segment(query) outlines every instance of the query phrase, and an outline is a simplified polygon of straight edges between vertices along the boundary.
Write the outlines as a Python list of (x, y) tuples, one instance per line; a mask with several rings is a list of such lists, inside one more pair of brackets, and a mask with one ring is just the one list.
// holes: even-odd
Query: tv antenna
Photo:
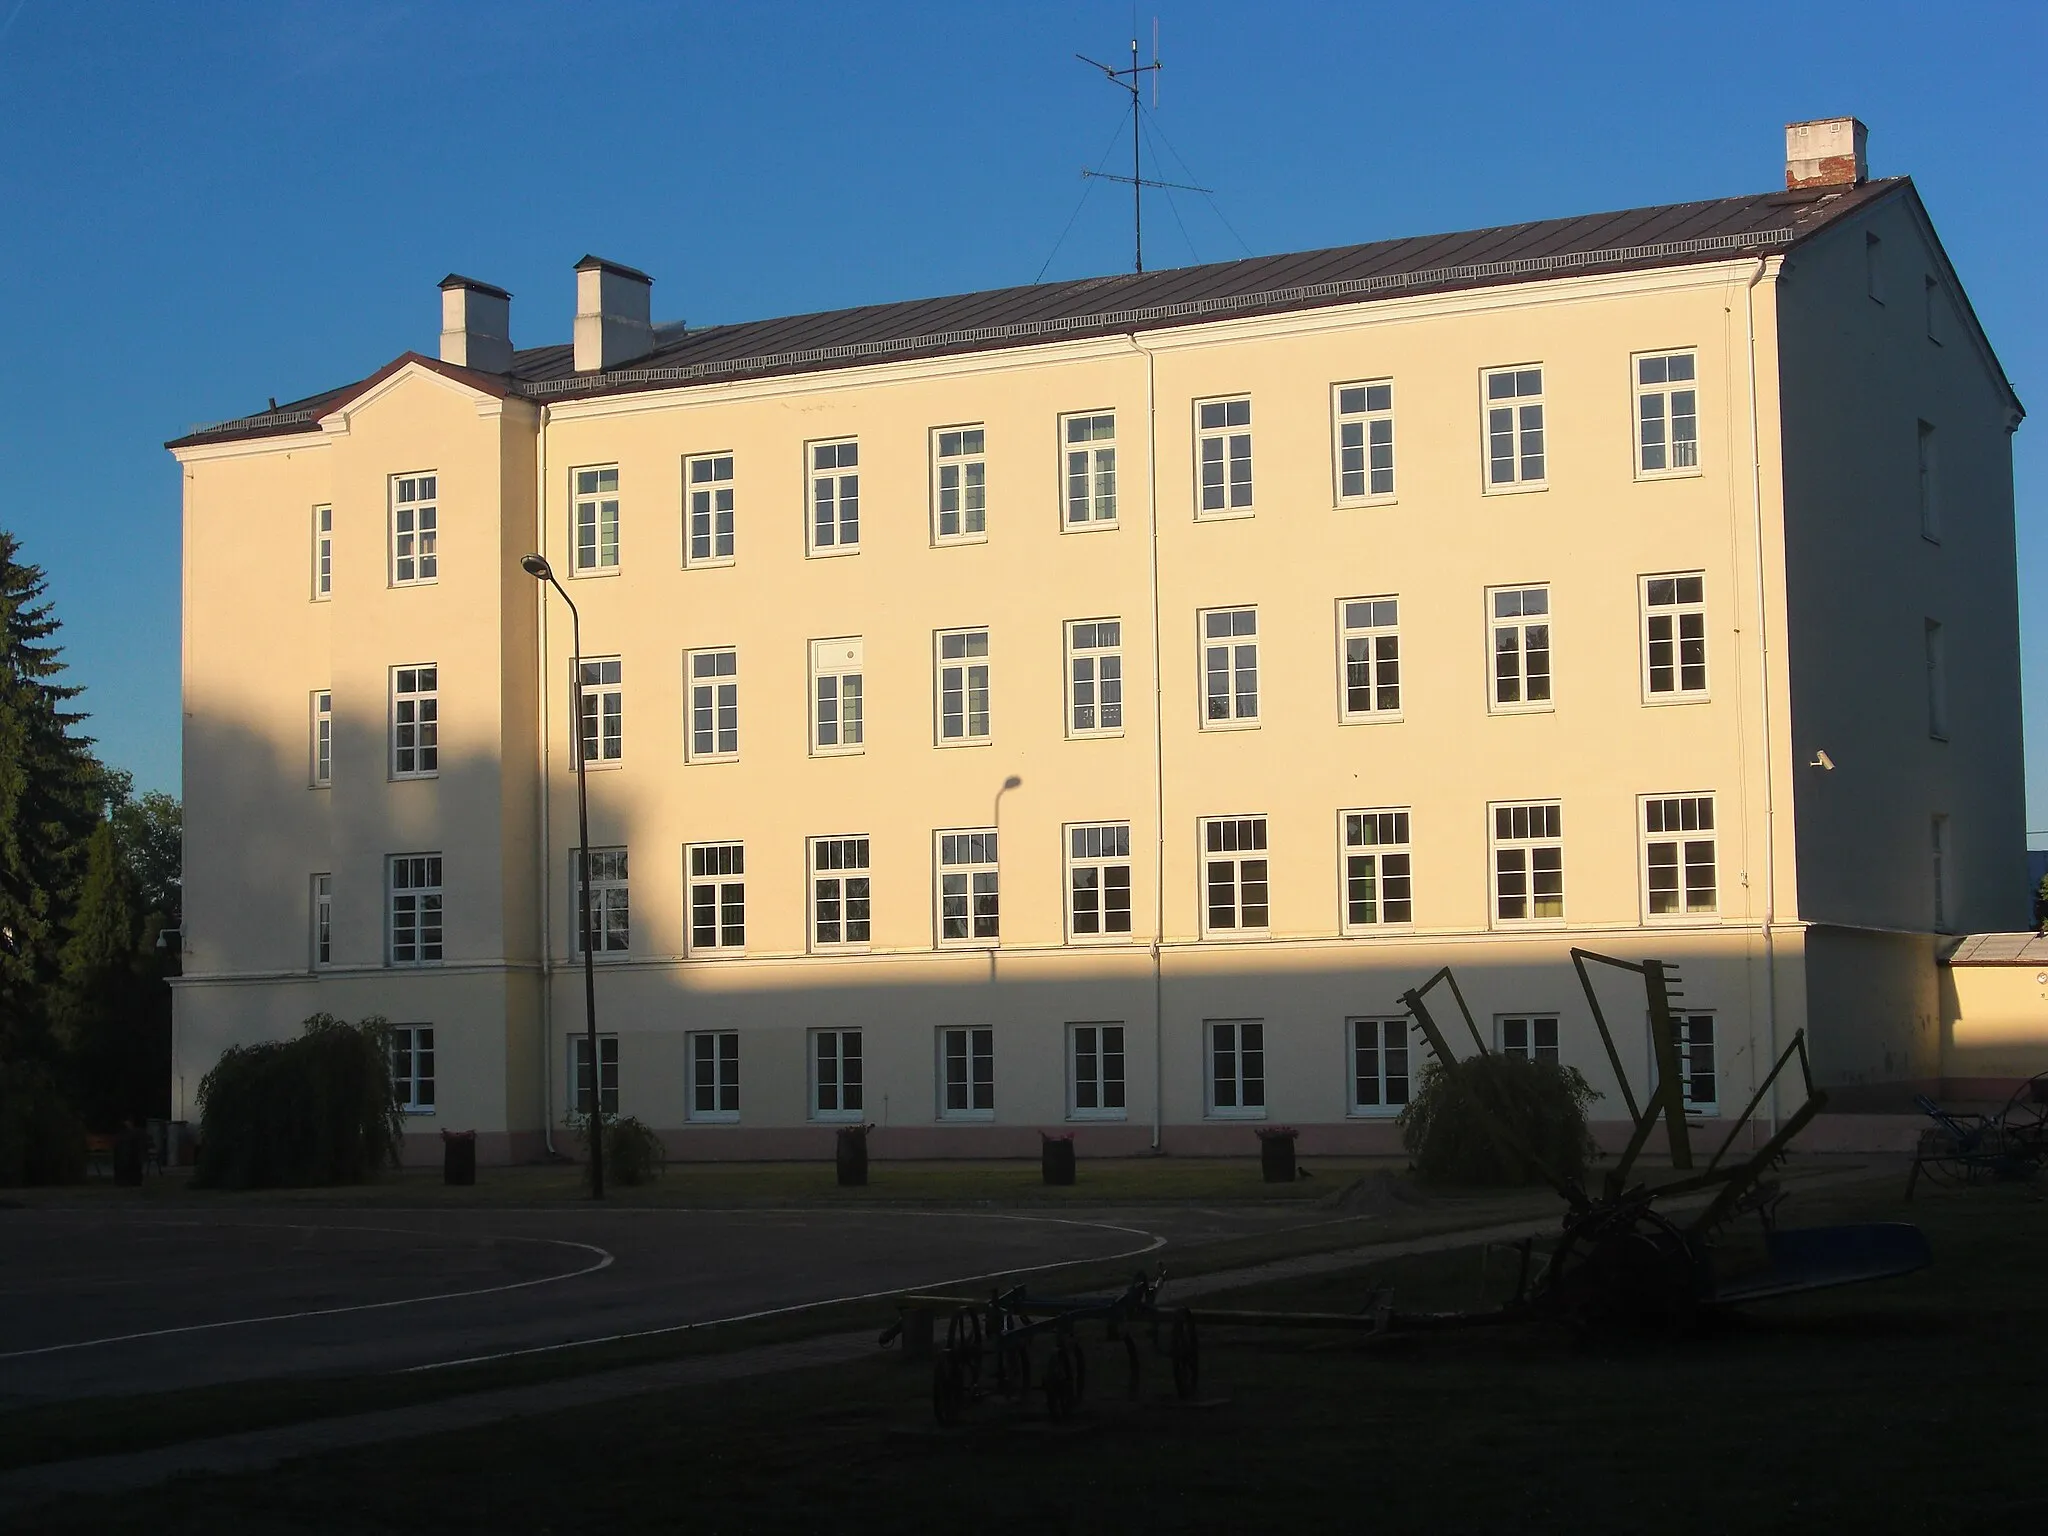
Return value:
[(1158, 21), (1154, 18), (1152, 63), (1139, 63), (1139, 41), (1134, 37), (1130, 42), (1131, 63), (1128, 68), (1119, 70), (1077, 53), (1075, 57), (1092, 68), (1100, 70), (1111, 83), (1131, 95), (1133, 146), (1133, 172), (1128, 177), (1096, 170), (1083, 169), (1083, 178), (1101, 179), (1131, 185), (1133, 198), (1134, 245), (1134, 271), (1143, 274), (1142, 233), (1142, 191), (1147, 187), (1209, 193), (1211, 189), (1144, 178), (1142, 173), (1141, 148), (1142, 76), (1152, 75), (1153, 108), (1157, 108), (1159, 76), (1162, 66), (1158, 53)]

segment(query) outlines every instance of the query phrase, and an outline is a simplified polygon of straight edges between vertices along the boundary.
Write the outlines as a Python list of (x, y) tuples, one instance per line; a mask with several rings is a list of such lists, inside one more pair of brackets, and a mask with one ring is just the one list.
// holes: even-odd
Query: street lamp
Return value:
[(586, 1002), (586, 1039), (591, 1088), (589, 1107), (593, 1199), (604, 1199), (604, 1128), (601, 1106), (601, 1078), (596, 1022), (594, 948), (591, 918), (587, 778), (580, 705), (580, 615), (543, 555), (533, 552), (519, 562), (526, 573), (554, 588), (568, 606), (572, 619), (572, 676), (576, 691), (572, 699), (579, 820), (579, 923), (582, 945)]
[[(996, 835), (998, 868), (1000, 868), (1000, 806), (1003, 795), (1009, 791), (1023, 786), (1021, 777), (1013, 774), (1005, 779), (994, 797), (991, 826)], [(991, 983), (995, 978), (995, 950), (1000, 944), (1000, 936), (990, 948)]]

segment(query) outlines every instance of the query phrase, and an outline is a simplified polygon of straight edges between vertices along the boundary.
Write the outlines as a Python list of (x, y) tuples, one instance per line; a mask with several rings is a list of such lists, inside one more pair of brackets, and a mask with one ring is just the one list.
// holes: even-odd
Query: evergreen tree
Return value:
[(145, 1118), (157, 1098), (150, 1081), (155, 1064), (145, 1036), (147, 979), (137, 947), (137, 916), (127, 865), (111, 819), (100, 823), (88, 841), (85, 876), (61, 957), (61, 970), (52, 1010), (59, 1040), (70, 1058), (76, 1098), (90, 1122), (110, 1128), (129, 1118)]

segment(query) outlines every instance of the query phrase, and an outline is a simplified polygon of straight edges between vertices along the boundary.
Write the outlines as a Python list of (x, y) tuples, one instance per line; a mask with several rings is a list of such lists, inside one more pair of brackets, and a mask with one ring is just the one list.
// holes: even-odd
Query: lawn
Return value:
[[(1343, 1335), (1209, 1335), (1200, 1407), (1169, 1402), (1161, 1362), (1137, 1405), (1115, 1395), (1111, 1355), (1094, 1344), (1097, 1394), (1069, 1427), (1050, 1428), (1039, 1407), (977, 1409), (959, 1432), (931, 1427), (928, 1371), (886, 1359), (618, 1402), (569, 1420), (542, 1419), (298, 1462), (259, 1477), (192, 1480), (148, 1494), (74, 1503), (43, 1528), (75, 1532), (570, 1531), (968, 1530), (1107, 1532), (1355, 1526), (1376, 1531), (1767, 1532), (1999, 1528), (2048, 1513), (2037, 1457), (2048, 1418), (2040, 1393), (2048, 1330), (2048, 1204), (2015, 1186), (1927, 1196), (1903, 1209), (1893, 1183), (1802, 1194), (1786, 1205), (1787, 1223), (1910, 1217), (1928, 1229), (1937, 1263), (1918, 1277), (1775, 1303), (1712, 1333), (1678, 1343), (1587, 1349), (1545, 1332), (1419, 1339), (1395, 1349), (1365, 1350)], [(1463, 1303), (1506, 1282), (1506, 1265), (1470, 1249), (1240, 1292), (1222, 1304), (1351, 1310), (1371, 1283), (1392, 1283), (1404, 1307)]]

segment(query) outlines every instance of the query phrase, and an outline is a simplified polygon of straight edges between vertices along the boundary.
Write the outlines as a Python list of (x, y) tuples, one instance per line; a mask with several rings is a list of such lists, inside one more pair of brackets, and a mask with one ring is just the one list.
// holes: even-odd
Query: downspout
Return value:
[(1150, 948), (1154, 1021), (1154, 1106), (1150, 1148), (1156, 1155), (1163, 1150), (1163, 981), (1162, 970), (1164, 849), (1165, 838), (1163, 786), (1163, 664), (1159, 570), (1159, 521), (1157, 491), (1157, 458), (1155, 353), (1143, 346), (1133, 331), (1127, 339), (1146, 361), (1147, 413), (1147, 472), (1149, 551), (1148, 579), (1153, 653), (1153, 715), (1155, 843), (1154, 922)]
[[(540, 1035), (542, 1098), (541, 1116), (545, 1153), (550, 1160), (563, 1158), (552, 1141), (552, 964), (550, 847), (551, 843), (551, 732), (549, 702), (550, 663), (547, 592), (545, 583), (531, 583), (538, 608), (538, 701), (540, 748), (540, 793), (538, 799), (538, 847), (536, 851), (540, 928)], [(540, 403), (536, 448), (536, 525), (533, 549), (545, 554), (547, 510), (547, 435), (549, 406)]]
[[(1774, 1065), (1779, 1056), (1774, 927), (1776, 888), (1775, 863), (1775, 761), (1772, 745), (1772, 699), (1769, 662), (1770, 652), (1762, 506), (1754, 293), (1765, 272), (1766, 260), (1759, 256), (1745, 290), (1749, 430), (1752, 477), (1753, 545), (1756, 593), (1766, 835), (1763, 934), (1766, 968), (1766, 1021), (1769, 1061)], [(1778, 1086), (1773, 1082), (1766, 1107), (1770, 1134), (1776, 1134), (1779, 1121)]]

